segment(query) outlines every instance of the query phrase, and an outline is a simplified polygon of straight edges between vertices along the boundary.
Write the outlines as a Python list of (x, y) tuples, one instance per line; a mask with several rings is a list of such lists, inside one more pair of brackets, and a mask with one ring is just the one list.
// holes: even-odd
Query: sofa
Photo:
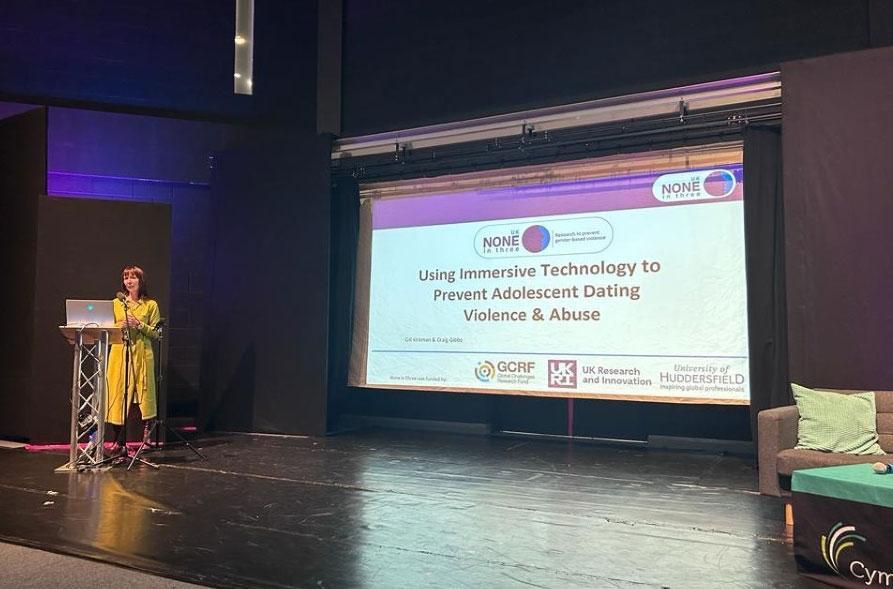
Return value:
[[(759, 488), (761, 494), (780, 497), (790, 497), (790, 481), (793, 470), (850, 464), (880, 462), (893, 463), (893, 391), (876, 391), (877, 428), (879, 436), (879, 444), (886, 454), (882, 455), (855, 455), (823, 452), (811, 450), (794, 449), (797, 443), (799, 414), (796, 406), (787, 406), (761, 411), (758, 415), (758, 442)], [(820, 390), (849, 394), (866, 391), (825, 389)]]

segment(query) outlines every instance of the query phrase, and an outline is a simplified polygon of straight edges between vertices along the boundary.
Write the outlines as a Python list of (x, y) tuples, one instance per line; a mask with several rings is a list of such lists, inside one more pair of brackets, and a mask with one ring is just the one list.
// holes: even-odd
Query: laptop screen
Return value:
[(68, 299), (66, 302), (66, 325), (71, 326), (80, 326), (113, 327), (115, 324), (113, 306), (112, 300), (82, 300)]

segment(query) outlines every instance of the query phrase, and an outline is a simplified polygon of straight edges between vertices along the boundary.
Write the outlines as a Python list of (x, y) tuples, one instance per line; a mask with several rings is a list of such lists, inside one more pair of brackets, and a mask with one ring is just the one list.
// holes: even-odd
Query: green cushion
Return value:
[(799, 413), (798, 434), (798, 444), (795, 448), (863, 455), (884, 453), (878, 443), (875, 397), (873, 392), (846, 394), (814, 390), (792, 383), (791, 387)]

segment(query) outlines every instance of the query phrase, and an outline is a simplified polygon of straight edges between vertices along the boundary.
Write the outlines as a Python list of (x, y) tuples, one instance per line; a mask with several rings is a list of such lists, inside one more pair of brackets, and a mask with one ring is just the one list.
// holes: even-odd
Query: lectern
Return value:
[(61, 333), (73, 346), (74, 355), (72, 377), (70, 454), (68, 463), (56, 469), (57, 472), (78, 471), (95, 467), (105, 463), (103, 453), (107, 404), (107, 381), (106, 374), (108, 359), (109, 345), (122, 343), (121, 329), (113, 326), (102, 327), (92, 326), (59, 326)]

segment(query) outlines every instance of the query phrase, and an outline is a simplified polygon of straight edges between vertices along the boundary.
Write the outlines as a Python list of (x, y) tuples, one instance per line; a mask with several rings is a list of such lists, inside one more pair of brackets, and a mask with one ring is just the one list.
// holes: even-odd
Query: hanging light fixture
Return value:
[(254, 0), (236, 0), (234, 51), (234, 94), (251, 95), (253, 92), (253, 56), (254, 22)]

